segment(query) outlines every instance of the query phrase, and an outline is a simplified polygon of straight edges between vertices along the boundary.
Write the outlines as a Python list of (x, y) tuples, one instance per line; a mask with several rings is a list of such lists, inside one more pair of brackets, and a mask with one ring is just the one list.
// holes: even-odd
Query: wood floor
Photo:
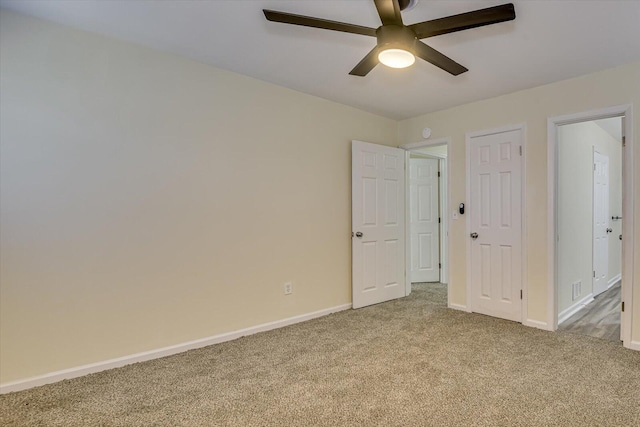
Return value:
[(620, 322), (621, 286), (621, 282), (619, 282), (606, 291), (596, 297), (594, 301), (569, 318), (559, 326), (559, 331), (563, 331), (596, 337), (614, 341), (620, 341)]

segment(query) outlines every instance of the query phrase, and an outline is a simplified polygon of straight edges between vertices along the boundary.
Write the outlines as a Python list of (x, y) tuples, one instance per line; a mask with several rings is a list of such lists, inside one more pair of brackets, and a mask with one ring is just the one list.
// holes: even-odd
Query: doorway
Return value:
[(561, 330), (620, 342), (622, 243), (622, 142), (623, 133), (622, 117), (608, 118), (561, 125), (557, 127), (557, 189), (558, 195), (557, 214), (557, 270), (558, 325)]
[[(549, 322), (553, 330), (560, 329), (571, 316), (588, 313), (584, 307), (608, 306), (620, 320), (618, 339), (627, 347), (639, 349), (631, 341), (631, 330), (633, 259), (633, 148), (632, 123), (632, 109), (630, 105), (626, 105), (548, 119), (548, 168), (549, 292)], [(583, 242), (579, 250), (583, 265), (579, 268), (586, 271), (586, 277), (576, 270), (569, 242), (578, 223), (586, 223), (577, 231), (584, 235), (577, 237)], [(589, 129), (595, 134), (607, 136), (608, 141), (615, 140), (607, 147), (594, 141), (585, 131)], [(576, 170), (585, 168), (587, 163), (586, 185), (571, 184), (571, 180), (584, 172)], [(580, 215), (572, 214), (569, 199), (582, 205), (587, 204), (587, 208), (582, 210)], [(574, 160), (568, 174), (565, 165), (563, 170), (563, 156)], [(571, 144), (578, 144), (581, 151), (571, 150)], [(586, 152), (587, 161), (576, 162)], [(616, 298), (615, 291), (620, 293), (619, 300), (612, 302)], [(574, 142), (568, 136), (577, 136)], [(578, 193), (583, 193), (583, 197), (578, 198)]]
[(408, 296), (413, 286), (432, 287), (439, 292), (445, 291), (449, 303), (449, 293), (447, 287), (449, 275), (448, 230), (449, 193), (448, 184), (450, 175), (448, 160), (449, 138), (425, 141), (400, 146), (406, 150), (407, 171), (406, 214), (406, 248), (407, 254), (406, 279), (406, 292)]

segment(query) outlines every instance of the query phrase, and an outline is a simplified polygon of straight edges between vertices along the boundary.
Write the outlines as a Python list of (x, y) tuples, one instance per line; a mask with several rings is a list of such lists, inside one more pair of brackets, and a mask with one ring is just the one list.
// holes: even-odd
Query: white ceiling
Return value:
[[(515, 21), (424, 39), (427, 43), (468, 68), (470, 72), (454, 77), (422, 60), (406, 70), (395, 70), (379, 65), (365, 78), (347, 74), (375, 44), (375, 39), (365, 36), (266, 22), (261, 10), (267, 8), (378, 28), (380, 23), (372, 0), (272, 0), (216, 1), (48, 0), (0, 0), (0, 6), (74, 27), (189, 57), (219, 67), (392, 118), (401, 119), (605, 69), (640, 60), (640, 0), (577, 1), (567, 0), (529, 1), (515, 0), (516, 17)], [(507, 3), (503, 0), (469, 1), (420, 0), (415, 8), (403, 13), (404, 23), (409, 24)]]

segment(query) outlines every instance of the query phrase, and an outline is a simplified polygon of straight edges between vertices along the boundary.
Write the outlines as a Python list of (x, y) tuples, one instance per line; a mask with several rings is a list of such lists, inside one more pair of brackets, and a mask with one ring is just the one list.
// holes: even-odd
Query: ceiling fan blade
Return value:
[(300, 15), (263, 9), (266, 19), (270, 21), (303, 26), (330, 30), (376, 37), (376, 29), (352, 24), (350, 24)]
[(455, 76), (468, 71), (468, 69), (420, 41), (416, 40), (414, 46), (414, 54), (428, 62), (446, 71)]
[(502, 5), (483, 9), (419, 23), (408, 26), (416, 35), (418, 39), (421, 39), (478, 27), (497, 23), (512, 20), (516, 18), (514, 4), (510, 3)]
[(401, 11), (398, 0), (374, 0), (375, 5), (383, 25), (403, 25), (401, 14)]
[(376, 46), (353, 68), (349, 74), (351, 75), (365, 77), (378, 63), (378, 47)]

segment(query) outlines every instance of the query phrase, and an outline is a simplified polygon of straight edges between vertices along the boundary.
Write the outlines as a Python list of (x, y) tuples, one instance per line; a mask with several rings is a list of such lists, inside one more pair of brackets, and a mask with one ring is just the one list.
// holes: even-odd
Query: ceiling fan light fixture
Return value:
[(378, 59), (382, 64), (392, 68), (405, 68), (410, 66), (415, 63), (415, 56), (410, 52), (404, 49), (394, 48), (388, 48), (390, 49), (385, 49), (379, 52)]
[(269, 21), (361, 35), (377, 38), (376, 46), (348, 73), (354, 76), (365, 77), (378, 63), (395, 68), (405, 68), (414, 64), (416, 56), (455, 76), (469, 70), (465, 67), (421, 41), (423, 39), (512, 20), (516, 18), (514, 3), (509, 3), (408, 25), (404, 24), (401, 14), (401, 10), (408, 10), (416, 4), (419, 0), (373, 0), (382, 25), (375, 28), (289, 13), (263, 9), (264, 17)]

